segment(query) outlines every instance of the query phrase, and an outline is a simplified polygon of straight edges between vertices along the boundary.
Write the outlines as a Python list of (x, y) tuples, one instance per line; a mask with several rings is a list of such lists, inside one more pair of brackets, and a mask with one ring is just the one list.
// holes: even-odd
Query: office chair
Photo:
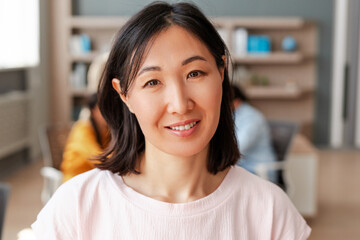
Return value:
[(67, 138), (73, 124), (56, 124), (54, 125), (44, 126), (39, 129), (39, 133), (40, 143), (44, 161), (44, 166), (40, 172), (44, 179), (44, 183), (43, 188), (41, 195), (41, 199), (44, 205), (47, 202), (56, 190), (62, 183), (63, 175), (60, 169), (62, 158), (63, 153)]
[(290, 195), (294, 193), (294, 188), (287, 170), (288, 166), (288, 162), (286, 160), (287, 155), (291, 146), (292, 141), (297, 132), (298, 128), (297, 124), (292, 122), (276, 121), (268, 121), (271, 137), (272, 145), (275, 152), (277, 158), (277, 162), (259, 163), (255, 170), (256, 174), (263, 178), (268, 179), (268, 171), (278, 171), (279, 180), (277, 184), (285, 191)]
[(4, 183), (0, 183), (0, 238), (1, 240), (3, 226), (4, 222), (6, 209), (9, 196), (10, 192), (10, 187), (9, 185)]

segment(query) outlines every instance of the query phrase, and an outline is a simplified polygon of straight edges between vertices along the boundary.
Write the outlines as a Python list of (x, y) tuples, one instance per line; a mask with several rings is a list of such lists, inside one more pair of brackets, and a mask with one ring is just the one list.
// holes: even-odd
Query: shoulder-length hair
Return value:
[[(110, 128), (112, 142), (106, 152), (98, 158), (102, 163), (96, 164), (98, 168), (111, 171), (120, 175), (125, 175), (129, 173), (139, 173), (136, 168), (138, 165), (139, 157), (145, 148), (145, 139), (135, 115), (131, 113), (112, 86), (112, 79), (119, 78), (122, 94), (126, 95), (138, 71), (146, 48), (152, 38), (162, 31), (172, 26), (179, 26), (190, 32), (206, 45), (215, 60), (218, 67), (225, 67), (224, 79), (222, 85), (223, 91), (219, 123), (216, 131), (210, 143), (207, 167), (209, 172), (215, 174), (236, 163), (240, 156), (234, 131), (234, 126), (231, 108), (231, 88), (228, 73), (229, 53), (227, 48), (214, 27), (198, 8), (192, 4), (186, 3), (169, 4), (164, 2), (154, 2), (146, 7), (131, 18), (119, 31), (115, 39), (107, 62), (99, 84), (99, 107)], [(227, 62), (222, 61), (224, 55)]]

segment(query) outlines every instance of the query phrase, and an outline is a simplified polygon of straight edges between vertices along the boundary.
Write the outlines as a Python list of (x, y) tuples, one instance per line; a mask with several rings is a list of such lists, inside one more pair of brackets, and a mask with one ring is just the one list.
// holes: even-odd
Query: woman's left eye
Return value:
[(188, 78), (194, 78), (199, 76), (203, 74), (203, 72), (201, 71), (193, 71), (188, 74)]

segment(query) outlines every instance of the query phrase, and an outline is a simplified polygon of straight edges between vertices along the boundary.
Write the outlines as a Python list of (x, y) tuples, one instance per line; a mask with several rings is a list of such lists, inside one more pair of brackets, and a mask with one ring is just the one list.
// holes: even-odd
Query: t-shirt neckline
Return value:
[(232, 191), (231, 186), (231, 182), (235, 179), (232, 179), (236, 176), (234, 167), (232, 166), (217, 189), (208, 195), (200, 199), (194, 201), (183, 203), (170, 203), (151, 198), (140, 193), (136, 191), (127, 185), (126, 185), (121, 176), (112, 173), (108, 170), (108, 175), (112, 180), (121, 195), (126, 199), (127, 203), (132, 204), (145, 211), (154, 213), (158, 215), (177, 216), (185, 216), (197, 214), (211, 210), (217, 207), (229, 197)]

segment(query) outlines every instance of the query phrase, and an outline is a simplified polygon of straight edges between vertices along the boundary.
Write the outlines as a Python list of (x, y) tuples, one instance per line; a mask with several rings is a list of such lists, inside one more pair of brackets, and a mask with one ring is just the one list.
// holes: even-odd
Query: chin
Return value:
[(191, 157), (203, 152), (203, 151), (207, 151), (209, 144), (206, 145), (202, 144), (191, 144), (191, 146), (181, 146), (181, 144), (176, 144), (176, 146), (170, 146), (165, 149), (159, 149), (162, 150), (164, 152), (168, 153), (167, 154), (179, 157), (185, 157), (183, 158)]

